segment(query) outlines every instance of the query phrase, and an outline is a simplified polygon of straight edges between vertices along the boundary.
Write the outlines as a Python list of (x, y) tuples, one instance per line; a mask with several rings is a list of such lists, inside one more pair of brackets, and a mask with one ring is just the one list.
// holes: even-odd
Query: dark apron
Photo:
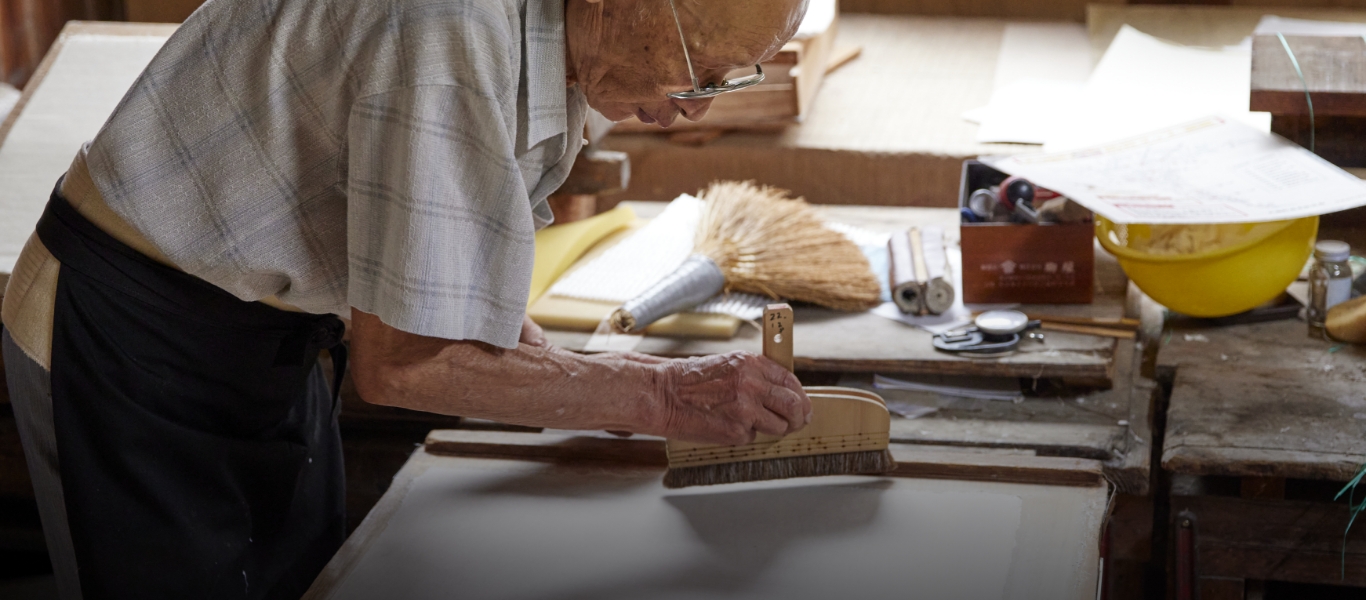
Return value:
[(255, 302), (245, 302), (197, 278), (156, 263), (95, 227), (55, 191), (36, 229), (41, 241), (61, 263), (55, 307), (51, 368), (53, 415), (66, 506), (84, 598), (299, 598), (344, 540), (344, 475), (335, 394), (330, 394), (317, 360), (320, 350), (331, 348), (338, 381), (345, 368), (342, 321), (335, 316), (289, 313)]

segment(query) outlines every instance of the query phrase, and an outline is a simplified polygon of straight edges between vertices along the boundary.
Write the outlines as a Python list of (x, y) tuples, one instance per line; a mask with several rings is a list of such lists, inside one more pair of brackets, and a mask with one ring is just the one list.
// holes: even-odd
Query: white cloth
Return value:
[(346, 314), (352, 305), (408, 332), (451, 339), (475, 339), (503, 347), (515, 347), (527, 298), (534, 253), (534, 231), (552, 220), (545, 198), (563, 182), (579, 150), (586, 106), (579, 89), (566, 87), (563, 0), (264, 0), (260, 2), (212, 0), (190, 17), (149, 65), (89, 147), (90, 172), (105, 202), (182, 269), (249, 301), (272, 296), (309, 312)]

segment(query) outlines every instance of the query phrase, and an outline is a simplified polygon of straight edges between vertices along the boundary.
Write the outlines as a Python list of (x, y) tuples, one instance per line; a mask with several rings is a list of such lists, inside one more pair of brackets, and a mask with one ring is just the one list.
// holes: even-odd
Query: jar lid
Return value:
[(1339, 262), (1348, 260), (1351, 250), (1349, 244), (1341, 241), (1331, 240), (1323, 240), (1316, 243), (1314, 254), (1317, 259), (1329, 262)]

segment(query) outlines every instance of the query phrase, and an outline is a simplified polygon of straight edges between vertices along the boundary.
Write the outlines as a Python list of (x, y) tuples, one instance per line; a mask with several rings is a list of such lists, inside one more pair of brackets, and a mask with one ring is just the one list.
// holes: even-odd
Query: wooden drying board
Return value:
[[(1046, 343), (1026, 342), (1018, 354), (998, 359), (970, 359), (933, 350), (929, 333), (868, 313), (849, 314), (806, 306), (796, 308), (795, 369), (805, 371), (954, 374), (988, 376), (1109, 380), (1113, 375), (1114, 339), (1049, 331)], [(824, 207), (829, 219), (885, 232), (917, 225), (936, 224), (944, 227), (947, 244), (956, 244), (958, 214), (956, 210), (878, 207)], [(1026, 311), (1057, 315), (1119, 318), (1123, 312), (1126, 286), (1115, 264), (1097, 255), (1098, 279), (1102, 288), (1093, 305), (1026, 306)], [(696, 356), (740, 350), (761, 353), (761, 336), (755, 328), (743, 326), (734, 340), (698, 340), (646, 336), (636, 351), (662, 356)], [(571, 350), (582, 350), (591, 336), (587, 333), (548, 330), (549, 342)], [(632, 208), (644, 218), (662, 211), (661, 203), (631, 203)]]
[[(917, 494), (978, 494), (1019, 498), (1020, 516), (1007, 590), (1016, 597), (1087, 598), (1094, 597), (1098, 536), (1109, 491), (1093, 460), (959, 453), (951, 449), (893, 448), (902, 469), (890, 477), (827, 478), (696, 488), (683, 492), (663, 492), (660, 483), (665, 464), (662, 439), (648, 438), (617, 439), (606, 434), (572, 433), (521, 434), (496, 432), (434, 431), (398, 474), (388, 492), (318, 577), (304, 598), (343, 598), (377, 582), (371, 551), (393, 551), (396, 531), (403, 531), (406, 523), (429, 523), (432, 529), (461, 518), (460, 505), (445, 507), (431, 495), (431, 479), (422, 479), (434, 469), (495, 476), (474, 487), (438, 487), (441, 498), (472, 498), (478, 502), (541, 504), (543, 516), (563, 514), (553, 508), (573, 501), (579, 512), (595, 505), (621, 507), (622, 494), (644, 495), (644, 501), (659, 502), (658, 493), (681, 494), (725, 501), (689, 514), (690, 519), (724, 519), (736, 514), (758, 515), (781, 508), (792, 496), (831, 485), (854, 485)], [(500, 536), (494, 544), (506, 550), (508, 538), (552, 546), (551, 552), (524, 553), (557, 556), (553, 549), (571, 543), (573, 552), (611, 547), (590, 543), (582, 537), (561, 535), (575, 524), (551, 525), (528, 512), (525, 518), (509, 512), (501, 522), (484, 522), (475, 530), (457, 526), (478, 545), (480, 532)], [(421, 582), (435, 583), (446, 569), (459, 568), (442, 561), (450, 555), (417, 539), (405, 538), (398, 542), (405, 548), (427, 548), (433, 553), (415, 553), (391, 591), (399, 597), (423, 597)], [(782, 555), (761, 552), (776, 543), (779, 549), (797, 544), (797, 538), (758, 539), (720, 540), (703, 535), (712, 551), (724, 556)], [(666, 572), (634, 569), (622, 583), (594, 577), (593, 585), (641, 586), (633, 597), (648, 597), (681, 584)], [(576, 578), (577, 568), (566, 573), (518, 553), (517, 564), (496, 568), (523, 573), (529, 565), (540, 578)], [(726, 568), (709, 567), (689, 569), (683, 579), (693, 585), (717, 581)], [(828, 528), (823, 517), (811, 516), (794, 525), (804, 538)], [(712, 591), (725, 595), (763, 596), (764, 586), (737, 588), (721, 585)], [(655, 538), (654, 544), (696, 544), (703, 530), (681, 539), (667, 535)], [(668, 533), (672, 525), (654, 520), (632, 521), (632, 526)], [(901, 527), (940, 521), (948, 515), (927, 521), (907, 513)], [(864, 573), (858, 579), (896, 577), (898, 569), (877, 569), (882, 575)], [(767, 560), (748, 566), (756, 576), (772, 566)], [(637, 503), (627, 504), (632, 513), (652, 515)], [(426, 588), (427, 595), (448, 593), (449, 587)], [(827, 543), (838, 544), (847, 534), (830, 536)], [(911, 535), (898, 543), (916, 543)]]

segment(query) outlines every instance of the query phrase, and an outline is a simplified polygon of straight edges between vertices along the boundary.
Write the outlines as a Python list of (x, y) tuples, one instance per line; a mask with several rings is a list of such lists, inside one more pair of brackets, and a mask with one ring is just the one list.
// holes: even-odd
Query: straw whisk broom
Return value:
[(871, 309), (880, 303), (880, 286), (860, 248), (843, 235), (827, 228), (813, 209), (800, 198), (789, 198), (786, 191), (749, 182), (715, 182), (701, 194), (704, 206), (692, 255), (675, 272), (614, 312), (610, 320), (617, 330), (627, 332), (638, 331), (661, 318), (703, 303), (721, 292), (746, 292), (781, 299), (807, 302), (837, 310), (856, 311)]

